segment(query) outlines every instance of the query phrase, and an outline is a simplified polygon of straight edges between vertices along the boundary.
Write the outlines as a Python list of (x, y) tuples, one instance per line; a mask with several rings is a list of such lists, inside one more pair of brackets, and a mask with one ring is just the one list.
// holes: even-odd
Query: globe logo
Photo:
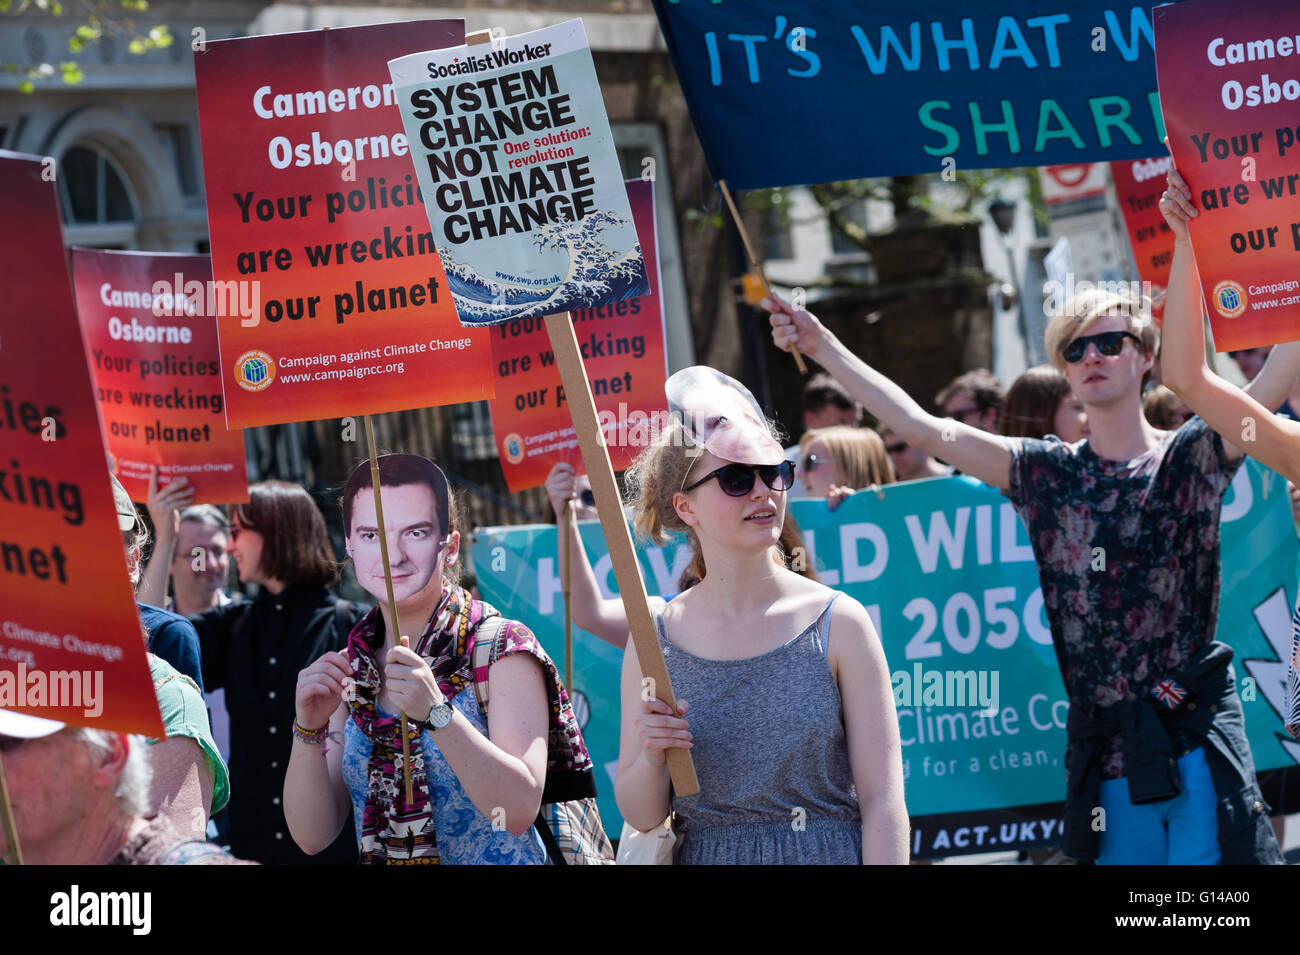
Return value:
[(243, 374), (246, 380), (251, 383), (259, 383), (267, 378), (269, 371), (267, 363), (259, 358), (254, 358), (247, 361), (243, 366)]
[(264, 390), (271, 384), (275, 376), (275, 368), (274, 361), (269, 354), (260, 350), (251, 350), (239, 356), (235, 363), (235, 378), (240, 387), (247, 391), (256, 392)]
[(1224, 280), (1216, 285), (1213, 292), (1212, 299), (1215, 308), (1218, 313), (1226, 318), (1235, 318), (1244, 313), (1247, 305), (1247, 298), (1245, 290), (1240, 284), (1230, 280)]
[(507, 461), (512, 464), (518, 464), (524, 457), (523, 439), (518, 433), (511, 433), (506, 435), (503, 444), (503, 450)]

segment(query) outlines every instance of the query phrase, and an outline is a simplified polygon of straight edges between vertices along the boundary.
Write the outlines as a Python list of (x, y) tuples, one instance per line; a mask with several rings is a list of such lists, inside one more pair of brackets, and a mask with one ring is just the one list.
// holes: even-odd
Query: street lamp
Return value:
[(1032, 365), (1035, 361), (1035, 352), (1031, 344), (1021, 286), (1009, 240), (1009, 236), (1014, 224), (1016, 213), (1016, 204), (998, 195), (988, 206), (988, 212), (1001, 238), (1011, 282), (1014, 289), (1017, 303), (1017, 324), (1022, 341), (1027, 365)]

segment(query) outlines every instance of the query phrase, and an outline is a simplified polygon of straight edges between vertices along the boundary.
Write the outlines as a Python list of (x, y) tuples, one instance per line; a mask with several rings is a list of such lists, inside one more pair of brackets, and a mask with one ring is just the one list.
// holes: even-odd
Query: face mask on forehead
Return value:
[(784, 451), (772, 435), (756, 399), (744, 385), (719, 371), (705, 366), (694, 366), (674, 373), (664, 385), (670, 412), (679, 419), (692, 440), (717, 457), (731, 462), (760, 465), (775, 465), (784, 460)]

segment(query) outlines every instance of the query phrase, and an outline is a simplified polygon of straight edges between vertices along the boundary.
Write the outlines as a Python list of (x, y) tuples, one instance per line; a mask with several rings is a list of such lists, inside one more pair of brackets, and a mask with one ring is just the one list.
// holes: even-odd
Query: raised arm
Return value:
[(578, 531), (576, 516), (570, 509), (566, 518), (565, 502), (574, 496), (575, 471), (571, 465), (561, 462), (553, 466), (545, 486), (557, 519), (558, 568), (562, 579), (565, 572), (565, 549), (561, 535), (569, 535), (569, 554), (574, 555), (572, 578), (570, 583), (573, 620), (579, 627), (620, 648), (626, 646), (629, 636), (629, 627), (622, 599), (603, 597)]
[(1256, 387), (1243, 391), (1210, 370), (1205, 359), (1201, 288), (1186, 223), (1196, 213), (1185, 181), (1174, 170), (1169, 177), (1169, 188), (1162, 196), (1159, 206), (1176, 239), (1164, 315), (1161, 365), (1163, 382), (1224, 438), (1225, 452), (1231, 461), (1245, 452), (1294, 482), (1300, 481), (1300, 424), (1272, 414), (1294, 384), (1300, 365), (1300, 343), (1289, 343), (1275, 347), (1256, 380)]
[(170, 573), (178, 530), (178, 512), (193, 501), (194, 491), (186, 478), (175, 478), (165, 488), (159, 489), (158, 467), (154, 466), (151, 470), (147, 503), (147, 509), (154, 527), (155, 540), (149, 562), (142, 576), (137, 592), (139, 602), (161, 607), (166, 606)]
[(854, 355), (807, 310), (797, 310), (781, 299), (764, 299), (762, 304), (771, 314), (772, 335), (776, 345), (786, 351), (794, 347), (817, 361), (850, 392), (853, 398), (907, 443), (918, 447), (988, 484), (1005, 490), (1010, 486), (1011, 446), (1006, 439), (966, 425), (953, 419), (939, 418), (927, 412), (900, 387)]

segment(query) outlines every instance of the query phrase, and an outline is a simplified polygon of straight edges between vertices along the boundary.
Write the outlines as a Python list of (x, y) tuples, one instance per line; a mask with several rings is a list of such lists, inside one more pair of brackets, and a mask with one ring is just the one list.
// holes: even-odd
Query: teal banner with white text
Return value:
[[(792, 512), (804, 532), (807, 555), (824, 583), (848, 593), (865, 605), (879, 629), (892, 675), (903, 747), (908, 811), (913, 820), (914, 854), (921, 857), (1049, 844), (1060, 838), (1056, 805), (1063, 797), (1066, 701), (1046, 620), (1034, 560), (1024, 527), (1003, 494), (969, 478), (941, 478), (858, 492), (832, 513), (821, 500), (792, 502)], [(1300, 553), (1284, 480), (1250, 460), (1239, 472), (1224, 502), (1222, 530), (1223, 569), (1218, 637), (1234, 646), (1236, 674), (1258, 770), (1300, 764), (1300, 749), (1280, 724)], [(480, 529), (472, 553), (482, 597), (507, 616), (527, 622), (563, 669), (563, 615), (554, 525)], [(597, 765), (602, 818), (615, 836), (621, 823), (612, 793), (618, 746), (620, 650), (575, 628), (574, 683), (584, 735)], [(637, 548), (648, 592), (668, 597), (675, 594), (692, 550), (680, 538), (663, 547)], [(617, 588), (598, 522), (579, 525), (603, 592), (612, 596)]]

